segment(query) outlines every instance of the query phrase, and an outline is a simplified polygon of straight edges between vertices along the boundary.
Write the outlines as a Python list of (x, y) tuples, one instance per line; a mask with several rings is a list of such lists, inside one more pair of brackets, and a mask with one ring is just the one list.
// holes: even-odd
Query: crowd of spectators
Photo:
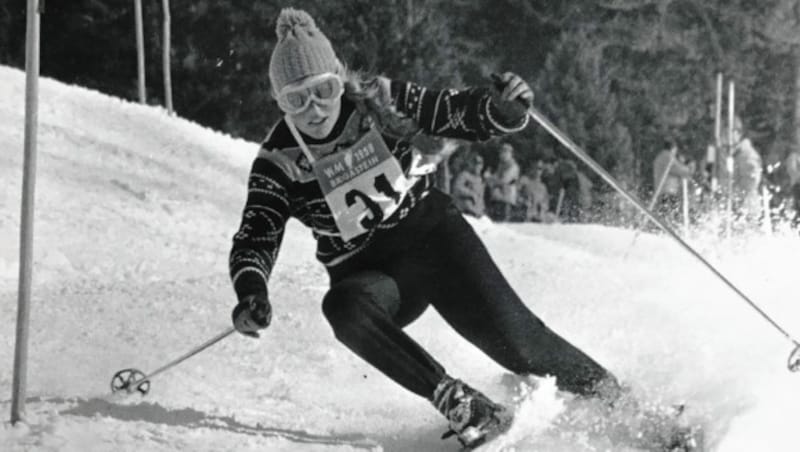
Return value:
[[(708, 146), (703, 157), (696, 160), (671, 137), (666, 139), (652, 161), (652, 188), (648, 190), (631, 190), (643, 195), (655, 213), (673, 227), (689, 223), (694, 224), (716, 219), (720, 225), (726, 219), (737, 228), (750, 230), (764, 226), (766, 219), (787, 218), (795, 227), (800, 226), (800, 150), (792, 151), (778, 164), (765, 167), (761, 155), (746, 134), (741, 119), (736, 118), (734, 126), (715, 143)], [(497, 155), (497, 163), (490, 168), (485, 165), (483, 154), (467, 149), (452, 167), (453, 177), (447, 187), (459, 208), (465, 213), (477, 217), (487, 216), (495, 221), (514, 222), (580, 222), (597, 220), (601, 210), (632, 211), (621, 206), (627, 201), (599, 196), (595, 192), (593, 183), (571, 158), (539, 157), (523, 167), (515, 157), (515, 150), (510, 143), (501, 143)], [(617, 214), (618, 222), (636, 223), (636, 215)], [(770, 172), (781, 176), (770, 178)]]
[(460, 159), (449, 188), (451, 195), (462, 212), (477, 217), (487, 216), (495, 221), (532, 222), (573, 222), (582, 221), (592, 204), (592, 182), (583, 172), (579, 171), (574, 161), (567, 159), (537, 159), (523, 169), (515, 158), (513, 147), (506, 142), (499, 147), (497, 166), (488, 170), (480, 153), (467, 150), (467, 155)]
[(784, 160), (774, 165), (765, 165), (761, 154), (748, 137), (741, 118), (736, 117), (730, 130), (727, 124), (723, 124), (720, 136), (715, 143), (708, 145), (704, 157), (695, 161), (691, 160), (691, 150), (681, 149), (673, 139), (668, 139), (653, 162), (653, 189), (651, 199), (656, 213), (673, 226), (701, 223), (732, 231), (749, 231), (766, 228), (778, 221), (787, 220), (797, 226), (800, 212), (800, 154), (791, 151)]

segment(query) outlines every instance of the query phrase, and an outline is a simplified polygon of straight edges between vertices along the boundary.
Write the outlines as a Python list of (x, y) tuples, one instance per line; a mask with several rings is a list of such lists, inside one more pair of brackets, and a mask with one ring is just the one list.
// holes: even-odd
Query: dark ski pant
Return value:
[(560, 389), (583, 395), (593, 395), (601, 382), (617, 382), (604, 368), (550, 329), (526, 307), (506, 280), (471, 227), (450, 203), (442, 220), (422, 237), (415, 237), (414, 246), (390, 256), (368, 249), (340, 266), (329, 269), (331, 286), (323, 301), (323, 311), (337, 339), (359, 356), (404, 387), (421, 396), (431, 400), (435, 389), (445, 374), (444, 368), (402, 329), (432, 305), (449, 325), (500, 365), (517, 374), (553, 375)]

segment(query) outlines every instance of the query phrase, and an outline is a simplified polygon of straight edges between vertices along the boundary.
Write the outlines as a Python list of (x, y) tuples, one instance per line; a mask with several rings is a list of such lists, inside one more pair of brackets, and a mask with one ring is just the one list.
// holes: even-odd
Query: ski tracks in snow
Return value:
[[(318, 433), (311, 431), (266, 426), (261, 424), (249, 425), (230, 416), (213, 415), (191, 408), (169, 408), (150, 402), (131, 402), (119, 396), (111, 395), (105, 397), (88, 398), (50, 398), (32, 397), (27, 400), (31, 422), (13, 428), (6, 425), (6, 429), (12, 430), (6, 438), (10, 443), (4, 445), (3, 450), (13, 451), (42, 450), (79, 450), (80, 444), (70, 435), (60, 441), (61, 434), (69, 430), (85, 428), (95, 433), (90, 450), (97, 450), (98, 441), (107, 445), (102, 450), (127, 450), (137, 444), (143, 450), (175, 450), (189, 445), (187, 438), (218, 438), (222, 436), (238, 439), (228, 441), (228, 445), (220, 449), (201, 447), (190, 450), (242, 450), (235, 444), (244, 442), (256, 446), (256, 450), (310, 450), (315, 451), (382, 450), (380, 445), (362, 435), (352, 434)], [(8, 400), (0, 404), (5, 409), (9, 404)], [(129, 438), (125, 432), (134, 432)], [(113, 444), (121, 449), (112, 449)]]

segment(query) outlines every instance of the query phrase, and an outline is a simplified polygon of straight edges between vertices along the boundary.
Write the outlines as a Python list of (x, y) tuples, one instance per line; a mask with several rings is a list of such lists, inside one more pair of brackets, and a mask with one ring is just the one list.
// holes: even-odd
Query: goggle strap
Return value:
[(310, 163), (314, 163), (316, 159), (313, 156), (310, 150), (305, 142), (302, 138), (299, 132), (294, 124), (288, 115), (284, 115), (284, 119), (290, 131), (298, 144)]

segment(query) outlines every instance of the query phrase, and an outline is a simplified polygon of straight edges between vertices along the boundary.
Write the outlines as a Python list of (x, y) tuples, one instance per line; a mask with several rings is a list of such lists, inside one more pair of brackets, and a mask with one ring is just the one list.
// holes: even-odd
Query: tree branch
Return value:
[(709, 15), (703, 5), (692, 1), (686, 1), (689, 5), (693, 7), (703, 22), (704, 24), (710, 40), (718, 68), (722, 66), (724, 61), (724, 55), (719, 36)]

